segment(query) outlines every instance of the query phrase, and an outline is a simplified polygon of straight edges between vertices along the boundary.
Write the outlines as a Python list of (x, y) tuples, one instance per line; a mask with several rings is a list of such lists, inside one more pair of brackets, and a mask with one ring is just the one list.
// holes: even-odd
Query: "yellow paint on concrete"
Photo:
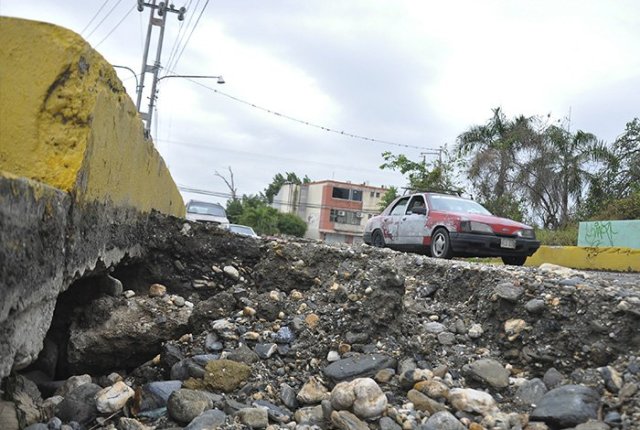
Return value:
[(616, 247), (585, 247), (569, 246), (565, 247), (541, 246), (535, 254), (527, 259), (525, 266), (538, 266), (544, 263), (550, 263), (572, 268), (577, 269), (602, 270), (640, 272), (640, 249)]
[(36, 180), (73, 194), (78, 201), (97, 201), (133, 207), (145, 212), (154, 209), (164, 213), (184, 216), (184, 206), (181, 196), (163, 160), (155, 149), (152, 141), (144, 138), (142, 124), (135, 107), (110, 64), (81, 37), (69, 30), (50, 24), (13, 18), (0, 17), (0, 171)]

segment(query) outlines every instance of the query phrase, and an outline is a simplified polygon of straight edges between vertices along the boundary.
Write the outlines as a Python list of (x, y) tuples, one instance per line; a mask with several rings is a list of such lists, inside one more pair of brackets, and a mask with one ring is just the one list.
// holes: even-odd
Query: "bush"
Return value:
[(279, 213), (278, 218), (277, 227), (280, 233), (299, 237), (303, 237), (305, 233), (307, 228), (307, 223), (298, 216), (294, 214), (288, 213)]
[(541, 241), (541, 245), (548, 246), (577, 246), (578, 230), (578, 224), (574, 225), (570, 225), (562, 229), (553, 230), (543, 229), (536, 230), (536, 238)]
[(593, 218), (593, 220), (629, 220), (640, 219), (640, 191), (636, 191), (625, 198), (609, 201), (605, 208), (599, 212)]

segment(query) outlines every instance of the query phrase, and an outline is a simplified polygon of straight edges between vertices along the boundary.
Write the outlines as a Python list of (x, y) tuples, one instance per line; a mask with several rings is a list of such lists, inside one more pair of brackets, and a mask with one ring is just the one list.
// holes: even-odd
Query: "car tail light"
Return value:
[(460, 221), (460, 230), (463, 232), (491, 233), (492, 235), (494, 232), (490, 225), (474, 221)]

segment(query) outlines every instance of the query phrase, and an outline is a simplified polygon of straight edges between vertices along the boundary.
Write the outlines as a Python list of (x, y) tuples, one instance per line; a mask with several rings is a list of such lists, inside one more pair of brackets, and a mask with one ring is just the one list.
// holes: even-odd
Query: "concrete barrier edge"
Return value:
[(577, 269), (635, 272), (640, 272), (640, 249), (636, 249), (621, 247), (589, 247), (567, 246), (541, 246), (539, 250), (532, 256), (528, 258), (525, 264), (527, 266), (538, 266), (544, 263), (550, 263), (572, 268)]

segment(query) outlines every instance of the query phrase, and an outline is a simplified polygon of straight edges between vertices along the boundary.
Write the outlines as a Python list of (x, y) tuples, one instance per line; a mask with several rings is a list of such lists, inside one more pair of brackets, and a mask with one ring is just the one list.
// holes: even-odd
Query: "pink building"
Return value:
[(375, 187), (364, 184), (357, 184), (328, 180), (324, 180), (301, 185), (285, 184), (274, 198), (272, 206), (282, 212), (289, 213), (297, 213), (308, 225), (305, 237), (331, 242), (358, 243), (362, 242), (362, 233), (367, 220), (376, 214), (380, 213), (379, 204), (387, 189), (382, 187)]

